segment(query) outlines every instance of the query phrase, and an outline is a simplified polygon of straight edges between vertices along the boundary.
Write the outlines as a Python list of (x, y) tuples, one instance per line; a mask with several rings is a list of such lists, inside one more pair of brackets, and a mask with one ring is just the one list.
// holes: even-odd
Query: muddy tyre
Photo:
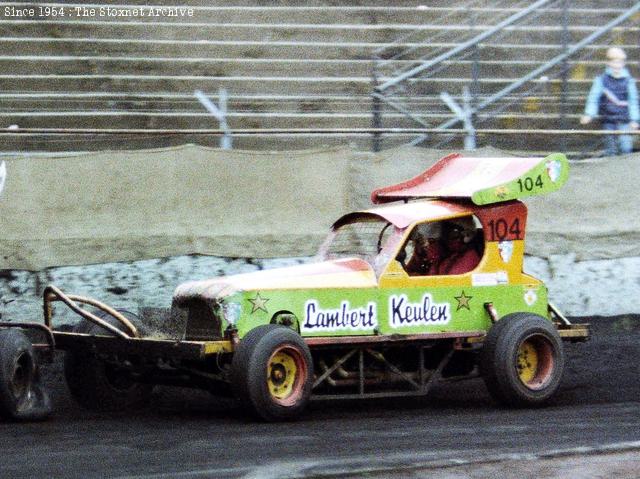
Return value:
[(231, 381), (234, 392), (244, 409), (254, 417), (267, 421), (282, 421), (295, 419), (305, 410), (310, 397), (313, 384), (313, 364), (309, 349), (298, 333), (284, 326), (270, 324), (257, 327), (249, 332), (240, 342), (233, 356)]
[[(65, 377), (69, 390), (76, 401), (84, 408), (96, 411), (112, 411), (136, 409), (146, 406), (151, 399), (152, 385), (134, 381), (127, 372), (116, 365), (100, 358), (90, 351), (83, 349), (76, 349), (66, 352), (64, 364)], [(112, 333), (89, 321), (83, 321), (74, 328), (74, 332), (96, 335), (112, 335)], [(109, 315), (98, 311), (97, 316), (115, 326), (121, 328), (121, 324)], [(117, 310), (135, 324), (137, 317), (128, 311)]]
[(7, 419), (29, 421), (41, 420), (47, 418), (52, 413), (52, 406), (48, 395), (40, 383), (38, 366), (31, 341), (22, 331), (15, 329), (0, 330), (0, 415)]
[(480, 366), (485, 383), (493, 399), (500, 404), (513, 407), (526, 407), (542, 405), (552, 397), (560, 385), (564, 367), (564, 352), (561, 339), (552, 323), (544, 318), (533, 314), (525, 313), (515, 313), (506, 316), (497, 322), (488, 332), (481, 355)]

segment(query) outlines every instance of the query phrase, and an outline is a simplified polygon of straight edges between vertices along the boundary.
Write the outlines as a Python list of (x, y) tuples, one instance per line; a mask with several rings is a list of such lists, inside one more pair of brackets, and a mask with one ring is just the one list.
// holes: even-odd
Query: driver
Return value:
[(443, 241), (446, 252), (445, 256), (439, 264), (438, 273), (445, 275), (463, 274), (472, 270), (477, 266), (480, 260), (480, 255), (475, 247), (476, 229), (473, 219), (470, 217), (462, 217), (446, 221), (443, 226)]
[(421, 276), (438, 274), (439, 266), (442, 256), (442, 246), (440, 241), (441, 231), (441, 225), (437, 223), (417, 225), (410, 237), (414, 244), (413, 253), (405, 268), (408, 274), (412, 276)]

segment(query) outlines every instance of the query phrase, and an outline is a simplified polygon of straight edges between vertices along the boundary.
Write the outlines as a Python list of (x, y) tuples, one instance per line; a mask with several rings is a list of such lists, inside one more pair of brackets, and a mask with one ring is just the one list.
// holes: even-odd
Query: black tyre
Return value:
[(52, 406), (48, 395), (40, 383), (38, 367), (31, 342), (22, 331), (15, 329), (0, 330), (0, 414), (6, 418), (16, 420), (41, 420), (47, 418), (52, 413)]
[(231, 381), (234, 393), (246, 410), (255, 417), (268, 421), (278, 421), (295, 419), (305, 410), (310, 397), (313, 384), (313, 364), (308, 346), (295, 331), (280, 325), (269, 324), (258, 327), (252, 330), (241, 340), (233, 356)]
[(564, 368), (564, 352), (561, 339), (552, 323), (544, 318), (533, 314), (525, 313), (515, 313), (506, 316), (498, 321), (488, 332), (481, 355), (480, 364), (485, 383), (493, 399), (501, 404), (515, 407), (538, 406), (547, 401), (556, 391), (560, 384)]
[[(148, 403), (151, 397), (152, 385), (138, 382), (133, 380), (128, 372), (114, 364), (101, 359), (90, 351), (82, 349), (75, 349), (66, 353), (64, 365), (66, 382), (73, 397), (82, 406), (93, 411), (112, 411), (132, 409), (143, 407)], [(88, 321), (84, 321), (74, 328), (74, 332), (96, 335), (112, 335), (108, 330)], [(119, 322), (106, 313), (98, 312), (97, 316), (115, 326), (121, 327)], [(135, 324), (137, 317), (128, 311), (117, 310)]]

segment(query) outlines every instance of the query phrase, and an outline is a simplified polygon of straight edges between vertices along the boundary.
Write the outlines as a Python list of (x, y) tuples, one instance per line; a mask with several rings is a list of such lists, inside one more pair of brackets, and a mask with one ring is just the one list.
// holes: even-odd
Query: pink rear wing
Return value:
[(407, 181), (394, 185), (374, 190), (371, 196), (373, 203), (377, 204), (395, 201), (422, 198), (461, 199), (469, 199), (478, 205), (482, 205), (507, 201), (533, 195), (543, 194), (559, 189), (568, 179), (568, 162), (564, 154), (555, 153), (543, 158), (527, 158), (507, 157), (485, 158), (469, 157), (458, 154), (447, 155), (421, 174)]

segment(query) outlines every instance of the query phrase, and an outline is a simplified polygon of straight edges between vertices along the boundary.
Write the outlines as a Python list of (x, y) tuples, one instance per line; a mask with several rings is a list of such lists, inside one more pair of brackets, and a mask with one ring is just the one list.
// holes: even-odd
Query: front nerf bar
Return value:
[[(59, 289), (52, 285), (50, 285), (45, 288), (43, 295), (44, 320), (46, 327), (52, 330), (52, 319), (53, 311), (51, 302), (58, 301), (62, 302), (78, 315), (124, 339), (139, 338), (140, 335), (137, 329), (123, 314), (101, 302), (94, 299), (76, 295), (66, 295)], [(85, 310), (76, 303), (87, 304), (107, 313), (121, 323), (127, 331), (123, 331), (95, 315)]]

